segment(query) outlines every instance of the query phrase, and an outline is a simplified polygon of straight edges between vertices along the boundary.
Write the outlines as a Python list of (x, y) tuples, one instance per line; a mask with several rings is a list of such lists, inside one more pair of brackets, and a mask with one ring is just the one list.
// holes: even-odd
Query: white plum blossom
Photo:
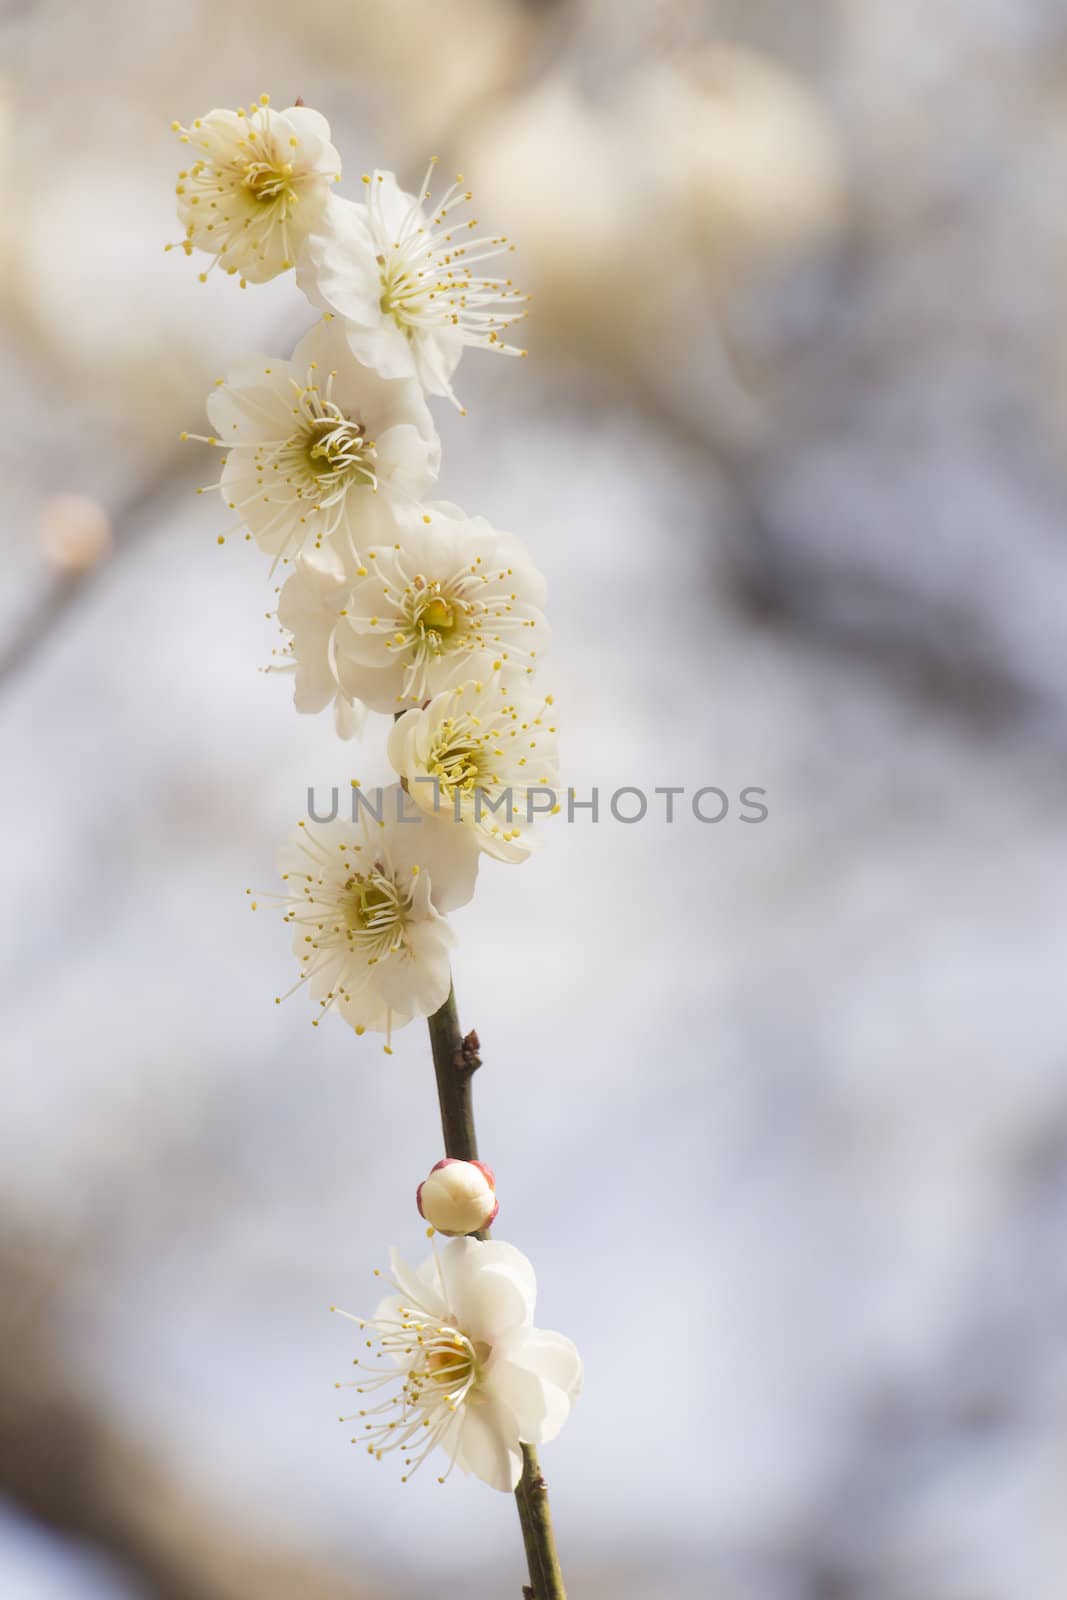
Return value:
[(208, 442), (226, 451), (219, 489), (230, 509), (236, 511), (259, 547), (278, 559), (306, 551), (322, 566), (341, 574), (347, 561), (359, 564), (360, 541), (383, 542), (392, 536), (396, 506), (422, 496), (438, 474), (441, 444), (419, 387), (410, 380), (387, 380), (354, 360), (335, 322), (322, 321), (299, 342), (290, 360), (255, 355), (241, 360), (208, 397), (207, 407), (214, 434)]
[(339, 730), (352, 726), (355, 700), (378, 712), (394, 713), (472, 678), (489, 677), (495, 669), (504, 685), (518, 684), (532, 674), (550, 632), (542, 612), (546, 584), (516, 537), (493, 529), (483, 517), (467, 517), (456, 508), (437, 504), (415, 509), (399, 508), (389, 542), (363, 547), (361, 563), (344, 579), (323, 573), (315, 562), (298, 562), (281, 592), (277, 617), (291, 636), (289, 651), (297, 673), (297, 709), (316, 712), (335, 699)]
[(279, 672), (291, 671), (295, 676), (294, 705), (299, 713), (316, 713), (333, 703), (335, 729), (341, 738), (348, 739), (359, 733), (364, 726), (366, 706), (347, 686), (344, 674), (345, 664), (335, 657), (334, 636), (349, 593), (349, 582), (345, 577), (299, 557), (293, 572), (281, 589), (276, 616), (288, 636), (283, 652), (284, 664), (272, 663), (268, 671)]
[[(557, 728), (550, 720), (551, 696), (539, 700), (524, 690), (508, 691), (495, 672), (490, 682), (471, 681), (433, 697), (425, 707), (407, 712), (392, 726), (387, 752), (392, 767), (409, 785), (413, 801), (429, 815), (455, 819), (470, 829), (482, 851), (506, 863), (525, 860), (537, 843), (534, 818), (554, 811), (559, 782)], [(547, 790), (544, 807), (537, 790)]]
[(542, 612), (546, 585), (518, 538), (495, 530), (484, 517), (469, 517), (445, 507), (430, 506), (421, 520), (409, 516), (395, 544), (368, 548), (348, 598), (335, 646), (338, 660), (375, 674), (358, 693), (372, 709), (394, 711), (409, 703), (419, 703), (445, 689), (496, 670), (506, 685), (531, 675), (549, 630)]
[[(297, 711), (333, 709), (336, 731), (346, 739), (361, 728), (367, 710), (394, 714), (387, 755), (400, 781), (365, 793), (353, 779), (346, 818), (333, 791), (333, 820), (301, 822), (282, 849), (279, 903), (300, 971), (289, 993), (306, 988), (315, 1007), (313, 1026), (334, 1011), (358, 1034), (380, 1033), (391, 1055), (393, 1030), (428, 1016), (446, 1146), (454, 1148), (448, 1069), (477, 1067), (477, 1034), (459, 1039), (450, 969), (455, 938), (446, 914), (472, 900), (481, 855), (522, 862), (536, 845), (535, 817), (559, 811), (557, 731), (550, 706), (528, 687), (548, 640), (544, 581), (520, 540), (451, 504), (427, 500), (442, 454), (426, 395), (455, 397), (451, 381), (466, 345), (523, 356), (503, 335), (526, 311), (512, 280), (483, 270), (514, 247), (454, 214), (472, 198), (461, 177), (431, 205), (433, 161), (417, 196), (403, 192), (391, 172), (367, 174), (359, 203), (332, 195), (341, 167), (324, 117), (300, 105), (275, 113), (264, 96), (248, 110), (216, 110), (177, 130), (192, 155), (176, 186), (185, 254), (200, 250), (245, 286), (296, 268), (298, 285), (323, 316), (287, 359), (254, 354), (238, 362), (207, 399), (211, 437), (193, 436), (221, 452), (218, 489), (249, 541), (290, 571), (274, 592), (286, 645), (270, 669), (292, 672)], [(350, 1317), (363, 1332), (357, 1392), (358, 1440), (378, 1459), (396, 1451), (406, 1480), (435, 1450), (443, 1452), (442, 1484), (456, 1466), (504, 1493), (533, 1484), (519, 1502), (532, 1582), (556, 1565), (534, 1448), (555, 1438), (582, 1390), (582, 1362), (569, 1338), (533, 1326), (537, 1282), (530, 1261), (512, 1245), (479, 1237), (497, 1216), (495, 1175), (484, 1163), (445, 1157), (419, 1186), (416, 1200), (434, 1249), (414, 1271), (391, 1251), (390, 1291), (371, 1318)]]
[(448, 397), (458, 406), (450, 381), (466, 344), (513, 355), (527, 352), (502, 341), (502, 334), (524, 315), (525, 297), (507, 277), (483, 275), (482, 264), (513, 249), (504, 236), (471, 237), (478, 220), (452, 221), (452, 211), (472, 198), (459, 177), (433, 209), (429, 210), (432, 161), (418, 196), (401, 191), (392, 172), (378, 171), (364, 176), (365, 204), (331, 197), (298, 262), (298, 282), (312, 303), (343, 318), (351, 349), (358, 359), (390, 378), (415, 377), (429, 394)]
[(391, 1051), (391, 1033), (416, 1016), (429, 1016), (443, 1004), (450, 990), (450, 954), (455, 938), (442, 912), (466, 904), (473, 894), (478, 854), (450, 819), (422, 817), (408, 802), (398, 784), (365, 796), (356, 822), (339, 819), (314, 827), (301, 823), (284, 848), (280, 865), (287, 892), (281, 897), (286, 920), (294, 929), (293, 950), (300, 963), (300, 977), (294, 989), (306, 984), (322, 1014), (336, 1009), (359, 1035), (368, 1030), (387, 1034), (386, 1051)]
[(426, 1180), (418, 1185), (416, 1196), (419, 1213), (437, 1231), (447, 1236), (468, 1235), (489, 1227), (498, 1215), (499, 1205), (496, 1195), (495, 1176), (490, 1167), (478, 1160), (467, 1161), (446, 1157), (435, 1164)]
[(454, 1465), (502, 1491), (514, 1491), (522, 1472), (521, 1444), (540, 1445), (556, 1437), (581, 1392), (582, 1364), (574, 1344), (562, 1335), (532, 1326), (536, 1294), (535, 1269), (522, 1253), (506, 1242), (457, 1238), (435, 1252), (414, 1271), (392, 1250), (389, 1294), (369, 1319), (352, 1318), (378, 1348), (378, 1359), (359, 1358), (360, 1376), (349, 1386), (369, 1402), (345, 1420), (363, 1424), (355, 1439), (378, 1459), (398, 1451), (404, 1466), (404, 1481), (436, 1449), (442, 1449), (450, 1464), (438, 1480), (444, 1482)]
[(270, 109), (267, 95), (249, 109), (213, 110), (186, 127), (175, 121), (172, 126), (196, 154), (189, 167), (180, 173), (176, 187), (179, 220), (186, 226), (180, 246), (190, 256), (195, 248), (214, 256), (210, 269), (217, 264), (231, 274), (241, 274), (241, 282), (264, 282), (293, 267), (311, 228), (321, 219), (333, 183), (340, 179), (340, 160), (324, 116), (304, 106), (294, 106), (280, 112)]

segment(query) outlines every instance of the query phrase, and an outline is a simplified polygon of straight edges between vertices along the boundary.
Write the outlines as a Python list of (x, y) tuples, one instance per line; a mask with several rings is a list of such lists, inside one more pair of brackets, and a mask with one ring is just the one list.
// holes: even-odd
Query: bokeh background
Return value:
[(237, 539), (221, 548), (211, 460), (177, 433), (202, 426), (204, 394), (236, 353), (286, 353), (309, 320), (291, 281), (247, 291), (167, 254), (179, 152), (168, 123), (268, 91), (281, 106), (298, 94), (330, 116), (350, 190), (373, 164), (416, 183), (430, 152), (467, 173), (484, 218), (519, 241), (516, 276), (535, 293), (524, 364), (468, 355), (461, 372), (466, 419), (436, 407), (446, 451), (441, 493), (524, 537), (548, 578), (568, 782), (767, 789), (767, 822), (563, 824), (522, 871), (489, 865), (458, 927), (457, 995), (485, 1050), (476, 1088), (482, 1144), (502, 1183), (500, 1231), (537, 1261), (541, 1323), (571, 1333), (587, 1359), (587, 1393), (545, 1462), (574, 1600), (1060, 1600), (1067, 1591), (1067, 853), (1064, 836), (1067, 729), (1067, 6), (1060, 0), (550, 0), (93, 1), (9, 0), (0, 19), (3, 550), (0, 597), (0, 788), (4, 939), (0, 1172), (0, 1590), (5, 1600), (343, 1600), (449, 1594), (519, 1597), (523, 1564), (513, 1504), (470, 1480), (396, 1479), (348, 1445), (332, 1386), (352, 1351), (330, 1302), (364, 1309), (387, 1244), (422, 1250), (411, 1191), (440, 1150), (427, 1040), (413, 1025), (390, 1061), (339, 1023), (313, 1031), (304, 997), (273, 1005), (293, 977), (287, 932), (243, 892), (273, 886), (277, 841), (303, 811), (307, 787), (380, 772), (380, 729), (355, 749), (292, 710), (287, 679), (257, 674), (277, 642), (265, 561)]

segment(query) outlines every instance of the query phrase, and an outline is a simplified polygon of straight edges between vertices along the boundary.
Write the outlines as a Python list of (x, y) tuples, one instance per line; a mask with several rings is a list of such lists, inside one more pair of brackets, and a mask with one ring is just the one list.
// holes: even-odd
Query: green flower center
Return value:
[(348, 420), (331, 405), (328, 411), (336, 413), (312, 417), (303, 438), (303, 447), (307, 468), (317, 480), (345, 478), (347, 486), (372, 486), (376, 480), (371, 463), (374, 456), (373, 445), (367, 440), (364, 425)]
[(299, 198), (292, 181), (293, 167), (292, 162), (279, 162), (267, 160), (249, 160), (244, 167), (242, 183), (249, 191), (255, 201), (262, 205), (272, 205), (280, 201), (292, 204)]
[(477, 787), (489, 788), (494, 780), (492, 756), (481, 743), (458, 742), (443, 747), (435, 752), (428, 766), (428, 773), (437, 778), (444, 792), (449, 793), (457, 789), (470, 793)]
[(399, 909), (396, 890), (377, 877), (366, 878), (355, 877), (346, 884), (342, 905), (346, 926), (350, 932), (381, 932), (397, 921)]
[(379, 305), (383, 316), (391, 317), (400, 329), (410, 338), (414, 331), (414, 324), (426, 307), (429, 287), (421, 280), (422, 274), (413, 272), (405, 262), (402, 251), (393, 249), (388, 256), (380, 255), (376, 258), (380, 267), (381, 295)]

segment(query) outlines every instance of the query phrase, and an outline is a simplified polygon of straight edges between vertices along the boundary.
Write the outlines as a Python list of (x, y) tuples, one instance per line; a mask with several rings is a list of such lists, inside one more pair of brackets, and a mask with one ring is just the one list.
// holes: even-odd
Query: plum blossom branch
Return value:
[(566, 1335), (533, 1326), (537, 1278), (524, 1254), (488, 1233), (497, 1210), (495, 1174), (479, 1161), (471, 1082), (480, 1062), (478, 1034), (460, 1029), (449, 960), (456, 939), (447, 915), (472, 899), (480, 859), (521, 864), (537, 844), (532, 814), (513, 816), (512, 791), (527, 782), (553, 794), (558, 785), (557, 731), (551, 698), (530, 689), (548, 633), (544, 581), (519, 540), (450, 504), (430, 499), (442, 452), (426, 396), (456, 399), (451, 380), (466, 347), (523, 356), (504, 336), (525, 314), (525, 296), (487, 263), (510, 254), (510, 242), (452, 214), (473, 198), (460, 177), (433, 202), (429, 171), (417, 194), (405, 194), (388, 171), (364, 175), (360, 202), (332, 195), (341, 167), (325, 118), (300, 102), (276, 112), (264, 95), (249, 108), (213, 111), (175, 129), (191, 156), (176, 185), (184, 255), (198, 253), (246, 286), (295, 270), (298, 286), (322, 315), (288, 358), (256, 353), (239, 360), (207, 400), (212, 433), (188, 436), (221, 453), (214, 484), (245, 540), (290, 572), (278, 583), (276, 617), (288, 641), (273, 669), (292, 671), (297, 711), (332, 710), (341, 738), (360, 732), (366, 712), (394, 714), (386, 752), (398, 780), (373, 806), (355, 778), (352, 818), (299, 823), (282, 854), (283, 893), (273, 896), (290, 930), (300, 973), (290, 992), (303, 989), (318, 1007), (313, 1026), (332, 1011), (359, 1035), (379, 1033), (390, 1056), (394, 1030), (427, 1017), (446, 1156), (418, 1188), (417, 1207), (429, 1223), (434, 1252), (414, 1270), (392, 1251), (386, 1296), (369, 1318), (343, 1313), (365, 1334), (352, 1380), (354, 1437), (375, 1459), (401, 1459), (403, 1482), (436, 1452), (462, 1471), (516, 1497), (534, 1600), (566, 1600), (537, 1446), (558, 1434), (581, 1390), (582, 1359)]
[[(481, 1063), (479, 1038), (475, 1029), (464, 1035), (461, 1029), (453, 984), (445, 1002), (428, 1020), (446, 1156), (471, 1163), (479, 1158), (473, 1108), (472, 1077)], [(547, 1487), (534, 1445), (521, 1444), (523, 1470), (515, 1495), (531, 1583), (523, 1589), (531, 1600), (567, 1600), (557, 1551)], [(489, 1229), (481, 1229), (473, 1236), (486, 1240)]]
[(546, 1483), (541, 1470), (536, 1449), (533, 1445), (522, 1444), (523, 1473), (515, 1493), (531, 1581), (530, 1586), (524, 1586), (524, 1595), (529, 1595), (530, 1600), (567, 1600), (556, 1546)]

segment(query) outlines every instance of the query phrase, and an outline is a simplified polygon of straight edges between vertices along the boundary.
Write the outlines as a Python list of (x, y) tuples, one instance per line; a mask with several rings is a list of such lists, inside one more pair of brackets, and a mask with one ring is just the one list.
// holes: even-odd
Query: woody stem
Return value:
[[(480, 1063), (478, 1034), (473, 1030), (464, 1037), (459, 1023), (453, 987), (443, 1005), (428, 1018), (428, 1022), (446, 1156), (470, 1162), (478, 1158), (472, 1096), (472, 1078)], [(547, 1490), (534, 1446), (522, 1444), (523, 1470), (515, 1495), (529, 1570), (530, 1585), (523, 1589), (529, 1600), (567, 1600), (556, 1547)], [(487, 1239), (489, 1230), (482, 1230), (475, 1237)]]

